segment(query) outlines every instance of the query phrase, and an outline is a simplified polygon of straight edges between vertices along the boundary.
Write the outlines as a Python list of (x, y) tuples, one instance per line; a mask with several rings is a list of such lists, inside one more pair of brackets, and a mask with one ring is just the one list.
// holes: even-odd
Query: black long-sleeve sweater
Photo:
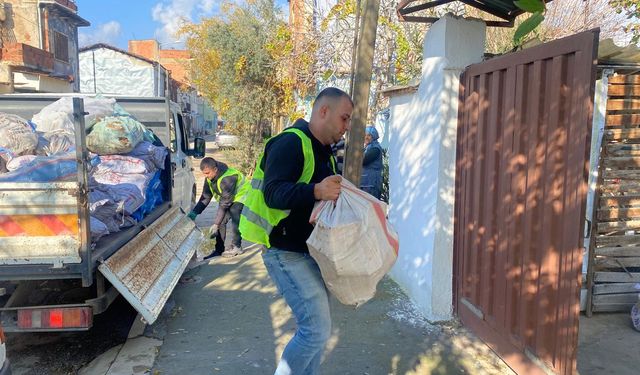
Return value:
[[(218, 202), (218, 209), (213, 224), (220, 225), (226, 213), (233, 203), (236, 191), (235, 191), (237, 179), (236, 175), (227, 176), (220, 181), (221, 191), (218, 191), (218, 185), (217, 187), (218, 178), (227, 171), (228, 166), (224, 163), (216, 161), (218, 172), (216, 177), (211, 182), (217, 196), (221, 196)], [(198, 202), (194, 207), (192, 211), (199, 215), (207, 207), (213, 197), (213, 193), (211, 190), (206, 178), (205, 177), (201, 196)]]
[(331, 147), (322, 145), (312, 134), (309, 129), (309, 124), (305, 120), (299, 119), (294, 123), (294, 127), (299, 128), (311, 139), (315, 163), (314, 173), (309, 184), (297, 183), (303, 171), (304, 161), (301, 140), (295, 133), (283, 133), (272, 140), (267, 144), (261, 166), (264, 172), (264, 186), (263, 190), (266, 204), (270, 207), (280, 209), (291, 209), (290, 215), (279, 223), (270, 234), (270, 243), (272, 247), (285, 250), (304, 253), (308, 252), (306, 241), (314, 227), (308, 222), (315, 202), (314, 191), (315, 183), (321, 182), (324, 178), (333, 174), (330, 159), (332, 155)]

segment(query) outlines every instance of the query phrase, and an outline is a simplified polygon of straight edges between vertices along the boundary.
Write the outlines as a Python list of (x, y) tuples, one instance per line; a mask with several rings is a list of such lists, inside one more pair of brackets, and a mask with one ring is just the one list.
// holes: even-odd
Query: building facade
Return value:
[(90, 26), (90, 23), (78, 15), (78, 10), (75, 1), (67, 0), (5, 0), (0, 2), (0, 93), (23, 92), (79, 92), (78, 27)]
[[(215, 120), (217, 116), (213, 110), (192, 84), (190, 76), (190, 67), (191, 57), (188, 50), (160, 49), (159, 43), (155, 40), (129, 40), (129, 52), (142, 56), (150, 60), (157, 61), (170, 72), (171, 82), (175, 85), (176, 95), (176, 100), (182, 109), (183, 117), (187, 126), (189, 133), (193, 136), (215, 131)], [(205, 110), (204, 107), (209, 107), (209, 110)]]

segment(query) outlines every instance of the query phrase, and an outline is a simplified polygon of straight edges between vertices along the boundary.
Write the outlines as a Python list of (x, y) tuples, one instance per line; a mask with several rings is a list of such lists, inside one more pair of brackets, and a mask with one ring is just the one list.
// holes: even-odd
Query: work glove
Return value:
[(210, 231), (210, 237), (211, 239), (216, 238), (216, 237), (218, 233), (218, 224), (215, 224), (211, 226)]
[(191, 212), (186, 216), (190, 219), (194, 221), (195, 221), (195, 219), (197, 215), (196, 213), (192, 211), (193, 212)]

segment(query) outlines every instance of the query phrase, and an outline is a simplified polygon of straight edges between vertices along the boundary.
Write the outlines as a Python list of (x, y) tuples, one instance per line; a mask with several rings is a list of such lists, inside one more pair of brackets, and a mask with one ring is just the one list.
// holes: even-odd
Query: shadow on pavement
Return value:
[[(284, 347), (294, 332), (295, 324), (289, 309), (280, 297), (265, 270), (258, 250), (250, 250), (235, 258), (217, 258), (185, 274), (184, 282), (176, 286), (168, 312), (159, 322), (148, 328), (148, 334), (165, 337), (152, 371), (162, 374), (186, 373), (195, 374), (271, 374)], [(510, 372), (483, 343), (456, 325), (433, 325), (426, 321), (393, 281), (387, 278), (380, 284), (375, 298), (356, 310), (342, 305), (332, 297), (333, 334), (327, 349), (321, 374), (502, 374)]]

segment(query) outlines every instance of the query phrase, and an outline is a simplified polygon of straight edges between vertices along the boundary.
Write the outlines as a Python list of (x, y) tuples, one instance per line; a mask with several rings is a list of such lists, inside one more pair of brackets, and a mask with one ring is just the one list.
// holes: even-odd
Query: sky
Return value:
[[(105, 43), (127, 50), (128, 40), (135, 39), (154, 39), (158, 40), (162, 49), (182, 49), (185, 43), (175, 38), (174, 34), (180, 26), (181, 20), (185, 19), (191, 22), (195, 22), (204, 17), (211, 17), (218, 14), (222, 0), (112, 0), (108, 1), (94, 0), (75, 0), (78, 7), (78, 14), (91, 23), (91, 26), (79, 28), (79, 43), (81, 47), (99, 43)], [(276, 0), (277, 4), (288, 12), (288, 0)]]

